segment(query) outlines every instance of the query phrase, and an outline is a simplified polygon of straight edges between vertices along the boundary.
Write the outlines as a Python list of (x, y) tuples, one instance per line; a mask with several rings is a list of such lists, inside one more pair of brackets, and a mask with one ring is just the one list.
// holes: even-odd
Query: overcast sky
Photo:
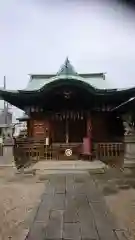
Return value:
[(0, 87), (3, 83), (3, 76), (6, 75), (8, 89), (19, 89), (23, 88), (27, 85), (28, 79), (27, 73), (53, 73), (57, 72), (67, 55), (78, 72), (107, 72), (107, 79), (113, 87), (129, 87), (135, 85), (135, 13), (122, 5), (116, 4), (114, 0), (108, 3), (106, 1), (76, 0), (6, 0), (0, 2)]

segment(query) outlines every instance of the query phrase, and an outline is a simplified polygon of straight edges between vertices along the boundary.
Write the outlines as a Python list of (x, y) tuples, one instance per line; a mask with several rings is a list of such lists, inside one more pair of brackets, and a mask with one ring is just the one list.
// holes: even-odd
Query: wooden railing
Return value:
[(31, 162), (36, 161), (43, 159), (50, 160), (52, 159), (53, 151), (52, 153), (52, 148), (51, 146), (47, 146), (45, 145), (45, 141), (44, 139), (24, 138), (19, 138), (15, 140), (14, 149), (14, 157), (16, 164), (18, 167), (22, 167), (22, 166), (26, 165)]
[(117, 159), (123, 157), (124, 153), (124, 144), (120, 142), (116, 143), (118, 142), (98, 142), (100, 143), (95, 143), (93, 148), (93, 152), (95, 156), (96, 159), (104, 160), (104, 159), (108, 160), (111, 159), (115, 159), (113, 158)]
[(16, 164), (16, 165), (20, 167), (24, 165), (27, 165), (28, 162), (42, 160), (62, 160), (67, 159), (67, 157), (65, 155), (65, 150), (68, 148), (72, 149), (72, 156), (70, 157), (68, 157), (69, 160), (78, 159), (79, 156), (81, 152), (82, 146), (82, 144), (80, 143), (71, 143), (67, 145), (67, 144), (55, 143), (49, 146), (46, 146), (45, 143), (45, 139), (41, 139), (35, 138), (37, 139), (27, 138), (18, 138), (20, 139), (16, 139), (14, 146), (14, 156)]
[[(76, 143), (64, 144), (57, 143), (59, 144), (53, 144), (49, 146), (45, 146), (45, 139), (22, 138), (21, 138), (17, 139), (16, 139), (14, 147), (14, 155), (15, 161), (17, 166), (22, 166), (32, 161), (37, 161), (42, 159), (47, 160), (62, 160), (66, 159), (71, 160), (75, 160), (79, 159), (80, 156), (82, 160), (82, 144), (80, 143)], [(100, 142), (96, 143), (93, 143), (92, 155), (92, 159), (106, 160), (108, 161), (111, 159), (117, 159), (123, 157), (124, 151), (124, 144), (119, 142)], [(65, 155), (65, 149), (66, 149), (68, 148), (72, 149), (72, 156), (67, 158)]]

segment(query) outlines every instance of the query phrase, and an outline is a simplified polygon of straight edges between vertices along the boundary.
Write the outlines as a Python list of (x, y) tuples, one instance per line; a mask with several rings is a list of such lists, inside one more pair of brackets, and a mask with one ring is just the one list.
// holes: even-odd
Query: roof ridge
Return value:
[(79, 74), (75, 71), (75, 70), (73, 66), (70, 62), (68, 58), (68, 56), (65, 60), (64, 65), (63, 63), (56, 75), (58, 76), (61, 75), (71, 75), (75, 76)]

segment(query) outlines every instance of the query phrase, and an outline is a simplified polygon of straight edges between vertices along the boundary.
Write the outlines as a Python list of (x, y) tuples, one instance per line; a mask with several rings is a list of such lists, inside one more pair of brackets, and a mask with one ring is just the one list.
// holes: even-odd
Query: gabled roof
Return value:
[(30, 76), (30, 80), (26, 88), (22, 90), (10, 91), (11, 90), (0, 89), (0, 98), (21, 109), (25, 111), (25, 107), (29, 104), (35, 104), (36, 101), (41, 101), (41, 97), (44, 98), (48, 96), (47, 94), (53, 90), (54, 92), (57, 87), (62, 86), (62, 87), (71, 85), (77, 88), (80, 88), (88, 91), (86, 92), (91, 94), (89, 95), (94, 97), (94, 99), (98, 98), (98, 101), (103, 101), (103, 97), (107, 101), (111, 101), (111, 102), (115, 101), (119, 103), (126, 101), (130, 98), (135, 96), (135, 88), (123, 89), (112, 88), (111, 86), (105, 77), (105, 73), (89, 73), (81, 74), (77, 73), (67, 58), (66, 60), (60, 69), (56, 74), (33, 74)]
[(77, 73), (74, 68), (70, 62), (68, 58), (67, 57), (64, 63), (56, 74), (33, 74), (30, 75), (30, 80), (27, 86), (24, 90), (27, 91), (34, 91), (39, 90), (49, 83), (62, 79), (66, 81), (68, 81), (68, 79), (77, 80), (81, 81), (88, 84), (92, 87), (96, 89), (102, 90), (107, 89), (112, 89), (112, 87), (109, 83), (105, 78), (105, 73)]

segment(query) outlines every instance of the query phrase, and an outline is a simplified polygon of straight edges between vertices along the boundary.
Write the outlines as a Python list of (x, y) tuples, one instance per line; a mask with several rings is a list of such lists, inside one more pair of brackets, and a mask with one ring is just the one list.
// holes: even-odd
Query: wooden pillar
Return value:
[(83, 156), (88, 157), (86, 158), (90, 160), (92, 155), (92, 149), (91, 136), (91, 132), (92, 128), (91, 123), (91, 117), (89, 113), (88, 112), (86, 119), (86, 127), (87, 125), (86, 130), (86, 137), (83, 138), (83, 153), (82, 151)]
[(88, 112), (87, 117), (87, 137), (89, 141), (89, 148), (91, 154), (92, 152), (92, 125), (91, 116)]
[(69, 123), (67, 117), (66, 119), (66, 125), (65, 123), (66, 131), (66, 137), (65, 141), (68, 145), (69, 141)]
[(32, 130), (33, 132), (32, 124), (32, 120), (31, 119), (27, 121), (27, 133), (28, 137), (32, 137)]

